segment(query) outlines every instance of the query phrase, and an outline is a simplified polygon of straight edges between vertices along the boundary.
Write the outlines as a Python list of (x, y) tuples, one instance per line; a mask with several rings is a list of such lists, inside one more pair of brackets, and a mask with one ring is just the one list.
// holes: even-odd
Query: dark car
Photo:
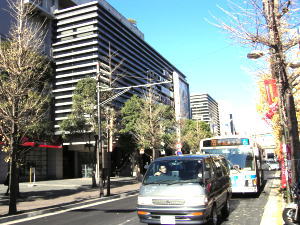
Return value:
[(229, 214), (229, 201), (231, 197), (231, 187), (228, 164), (223, 156), (215, 155), (185, 155), (183, 156), (173, 156), (158, 158), (151, 163), (146, 173), (141, 186), (138, 198), (137, 213), (141, 222), (151, 224), (203, 224), (209, 222), (212, 224), (217, 224), (219, 214), (226, 218)]

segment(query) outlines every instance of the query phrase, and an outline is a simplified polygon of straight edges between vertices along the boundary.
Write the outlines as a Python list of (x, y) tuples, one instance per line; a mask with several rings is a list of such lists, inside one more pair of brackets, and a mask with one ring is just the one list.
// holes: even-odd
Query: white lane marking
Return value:
[(40, 218), (51, 216), (64, 213), (67, 212), (79, 209), (81, 209), (98, 205), (115, 201), (127, 198), (138, 195), (136, 194), (132, 195), (124, 196), (119, 197), (121, 198), (112, 199), (104, 201), (93, 203), (87, 205), (79, 206), (72, 208), (67, 209), (45, 214), (32, 217), (16, 220), (5, 223), (7, 225), (19, 223), (28, 221), (33, 220)]

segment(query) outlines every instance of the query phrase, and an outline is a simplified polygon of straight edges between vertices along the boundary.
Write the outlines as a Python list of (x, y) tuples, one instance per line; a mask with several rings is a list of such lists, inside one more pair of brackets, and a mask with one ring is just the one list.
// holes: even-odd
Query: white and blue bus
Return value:
[(228, 137), (217, 137), (209, 138), (201, 140), (200, 145), (200, 152), (204, 154), (219, 154), (224, 156), (229, 161), (230, 167), (230, 174), (232, 186), (232, 193), (258, 193), (263, 183), (262, 156), (261, 158), (262, 153), (261, 150), (254, 141), (253, 139), (247, 137), (233, 136)]

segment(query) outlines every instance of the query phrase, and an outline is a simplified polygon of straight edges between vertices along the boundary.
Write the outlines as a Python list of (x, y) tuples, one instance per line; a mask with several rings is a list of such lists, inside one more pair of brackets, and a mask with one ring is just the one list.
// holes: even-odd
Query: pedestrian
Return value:
[(9, 187), (10, 189), (9, 185), (10, 187), (9, 182), (10, 177), (9, 174), (11, 173), (8, 172), (5, 180), (4, 185), (7, 186), (7, 190), (5, 194), (7, 196), (9, 193)]

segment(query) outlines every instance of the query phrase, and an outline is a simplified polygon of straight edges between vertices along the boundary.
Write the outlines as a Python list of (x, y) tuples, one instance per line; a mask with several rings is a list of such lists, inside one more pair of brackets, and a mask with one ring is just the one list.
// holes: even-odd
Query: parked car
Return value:
[(203, 224), (209, 222), (214, 225), (218, 223), (218, 216), (221, 215), (226, 218), (229, 214), (229, 203), (232, 193), (228, 166), (227, 161), (223, 156), (215, 155), (185, 155), (183, 156), (171, 156), (159, 158), (153, 161), (149, 166), (142, 182), (138, 197), (137, 209), (137, 213), (141, 222), (151, 224)]
[(263, 160), (262, 168), (265, 170), (279, 170), (280, 168), (279, 162), (275, 160), (271, 159), (272, 160)]

